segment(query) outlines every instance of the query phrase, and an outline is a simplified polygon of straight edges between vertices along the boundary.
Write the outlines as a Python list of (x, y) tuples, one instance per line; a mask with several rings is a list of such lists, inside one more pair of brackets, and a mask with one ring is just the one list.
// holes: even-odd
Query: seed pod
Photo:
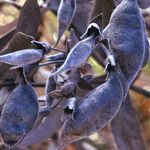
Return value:
[(21, 145), (30, 145), (42, 142), (43, 141), (52, 136), (52, 134), (53, 134), (59, 130), (62, 125), (61, 118), (61, 117), (63, 113), (62, 109), (58, 108), (55, 108), (54, 111), (53, 111), (43, 120), (40, 126), (40, 127), (33, 131), (33, 133), (31, 130), (31, 134), (28, 134), (23, 140), (20, 144)]
[[(90, 29), (87, 29), (85, 33), (81, 38), (83, 39), (87, 37), (89, 34), (94, 33), (96, 34), (94, 35), (97, 35), (95, 40), (95, 44), (102, 41), (102, 39), (105, 39), (103, 35), (101, 33), (103, 29), (103, 24), (102, 26), (103, 18), (103, 14), (102, 13), (100, 14), (95, 17), (90, 21), (89, 26)], [(95, 28), (91, 26), (96, 26), (96, 28)]]
[(2, 109), (4, 105), (6, 102), (6, 101), (13, 90), (14, 90), (15, 86), (16, 85), (11, 85), (7, 87), (7, 86), (1, 88), (0, 91), (0, 115), (2, 110)]
[(94, 37), (98, 37), (103, 38), (103, 36), (100, 30), (100, 28), (97, 23), (90, 23), (86, 31), (81, 37), (81, 39), (84, 39), (88, 37), (93, 34), (94, 34)]
[[(150, 1), (148, 0), (137, 0), (139, 5), (139, 7), (143, 8), (141, 9), (145, 9), (149, 7), (150, 7)], [(122, 0), (114, 0), (116, 6), (122, 2)]]
[[(2, 51), (1, 55), (4, 55), (5, 54), (14, 52), (18, 50), (28, 49), (32, 49), (36, 48), (31, 44), (31, 42), (34, 38), (25, 34), (24, 34), (20, 32), (19, 32), (17, 33), (16, 33), (9, 43), (8, 48)], [(7, 64), (1, 63), (0, 66), (0, 80), (11, 80), (13, 79), (14, 81), (17, 77), (19, 75), (15, 72), (9, 70), (11, 66)]]
[(65, 31), (70, 25), (72, 21), (75, 14), (76, 8), (76, 0), (61, 0), (60, 6), (59, 6), (57, 18), (58, 20), (58, 36), (57, 41), (55, 45), (57, 45), (60, 39)]
[(51, 52), (51, 50), (59, 51), (64, 53), (64, 51), (60, 49), (54, 48), (52, 48), (50, 44), (46, 42), (41, 42), (33, 40), (33, 41), (30, 42), (35, 45), (36, 45), (37, 49), (42, 49), (44, 54), (49, 54), (47, 53)]
[(93, 24), (90, 24), (87, 31), (87, 32), (83, 35), (88, 37), (83, 40), (79, 42), (72, 48), (67, 57), (63, 65), (54, 73), (51, 75), (56, 75), (69, 70), (79, 68), (86, 60), (90, 55), (92, 52), (92, 50), (94, 42), (96, 36), (100, 34), (100, 31), (98, 25), (94, 23), (95, 24), (91, 23)]
[(63, 108), (64, 112), (63, 116), (62, 116), (61, 120), (64, 121), (67, 119), (72, 118), (70, 119), (74, 119), (74, 115), (75, 109), (77, 105), (77, 99), (74, 97), (70, 98), (69, 98), (66, 103), (62, 106), (59, 107)]
[(3, 55), (0, 56), (0, 62), (1, 62), (12, 65), (23, 66), (35, 63), (36, 62), (37, 62), (43, 58), (43, 51), (39, 49), (38, 50), (34, 49), (24, 49), (26, 50), (21, 50), (16, 52), (10, 53)]
[(3, 108), (0, 120), (0, 132), (4, 143), (10, 147), (11, 147), (19, 143), (31, 130), (34, 124), (38, 114), (38, 103), (36, 94), (30, 84), (27, 83), (22, 73), (21, 73), (19, 79), (18, 77), (19, 84), (12, 92), (6, 102)]
[(98, 25), (100, 29), (101, 32), (103, 29), (103, 13), (102, 13), (100, 14), (99, 14), (93, 18), (92, 19), (90, 22), (90, 23), (94, 23), (98, 24)]
[[(42, 140), (46, 138), (52, 134), (60, 125), (60, 121), (58, 121), (58, 115), (60, 119), (60, 115), (62, 112), (60, 113), (60, 110), (56, 109), (55, 108), (54, 104), (53, 106), (54, 98), (49, 95), (50, 92), (56, 89), (56, 78), (55, 76), (51, 76), (47, 79), (45, 91), (46, 98), (46, 102), (45, 106), (41, 107), (40, 107), (38, 116), (34, 126), (33, 129), (23, 141), (22, 143), (26, 145), (31, 144), (29, 143), (33, 144), (32, 142), (36, 141), (35, 143), (37, 143), (37, 141), (41, 141)], [(43, 121), (43, 119), (45, 116), (46, 118)], [(52, 123), (50, 127), (49, 124), (49, 123)], [(51, 71), (53, 72), (55, 69), (55, 68)], [(53, 124), (52, 122), (54, 122), (54, 126)], [(49, 129), (48, 131), (46, 130)]]
[(126, 89), (126, 94), (131, 84), (134, 80), (140, 70), (141, 70), (143, 63), (145, 51), (145, 40), (146, 35), (144, 30), (145, 28), (145, 23), (143, 22), (143, 18), (140, 12), (137, 4), (137, 0), (123, 0), (116, 8), (112, 14), (110, 21), (108, 25), (104, 30), (103, 32), (108, 38), (111, 42), (110, 45), (113, 52), (115, 56), (116, 60), (120, 66), (121, 69), (127, 80)]
[(123, 74), (119, 74), (117, 70), (112, 70), (109, 77), (108, 81), (94, 89), (79, 105), (76, 109), (74, 113), (74, 120), (72, 119), (68, 119), (64, 124), (61, 130), (60, 140), (58, 145), (58, 149), (62, 149), (65, 145), (73, 142), (91, 134), (101, 129), (102, 128), (111, 121), (116, 114), (120, 108), (121, 104), (123, 100), (123, 87), (122, 82), (119, 77)]
[(52, 48), (50, 44), (46, 42), (41, 42), (33, 40), (33, 41), (30, 42), (35, 45), (37, 48), (38, 49), (43, 49), (44, 53), (49, 53), (47, 52), (51, 51)]

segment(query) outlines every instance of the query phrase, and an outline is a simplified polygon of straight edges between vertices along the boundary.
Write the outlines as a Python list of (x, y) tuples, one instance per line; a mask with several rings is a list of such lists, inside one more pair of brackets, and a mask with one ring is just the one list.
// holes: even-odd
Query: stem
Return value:
[(45, 88), (46, 84), (44, 83), (37, 83), (32, 82), (30, 83), (33, 87), (37, 87), (40, 88), (38, 87)]
[(52, 50), (64, 53), (66, 54), (67, 52), (64, 50), (62, 50), (58, 48), (53, 47)]
[(147, 90), (142, 88), (143, 87), (135, 86), (137, 85), (133, 85), (129, 88), (134, 91), (142, 94), (147, 97), (150, 97), (150, 91)]
[(64, 60), (57, 60), (59, 61), (54, 61), (41, 63), (37, 66), (37, 68), (47, 66), (53, 64), (65, 63), (64, 62)]

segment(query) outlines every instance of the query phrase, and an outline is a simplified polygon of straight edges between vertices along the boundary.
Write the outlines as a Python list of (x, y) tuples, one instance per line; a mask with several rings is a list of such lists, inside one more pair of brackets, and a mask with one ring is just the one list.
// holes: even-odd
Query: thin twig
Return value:
[(47, 66), (53, 64), (65, 63), (64, 62), (64, 60), (57, 60), (59, 61), (54, 61), (41, 63), (37, 66), (37, 68), (40, 67)]
[(132, 90), (139, 93), (143, 94), (145, 96), (150, 98), (150, 91), (147, 90), (142, 88), (143, 87), (135, 86), (137, 85), (133, 85), (129, 88)]
[(30, 84), (34, 87), (38, 87), (45, 88), (46, 84), (44, 83), (37, 83), (31, 82)]

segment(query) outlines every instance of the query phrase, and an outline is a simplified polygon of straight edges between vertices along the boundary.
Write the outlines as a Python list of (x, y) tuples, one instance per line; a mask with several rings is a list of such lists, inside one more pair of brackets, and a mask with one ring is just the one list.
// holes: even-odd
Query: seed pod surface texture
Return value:
[(37, 97), (34, 91), (30, 85), (28, 84), (21, 84), (13, 90), (10, 96), (6, 102), (3, 108), (0, 120), (0, 130), (3, 141), (6, 145), (11, 146), (15, 145), (16, 144), (21, 140), (22, 140), (27, 133), (31, 130), (37, 117), (38, 113), (38, 106)]
[(76, 0), (61, 0), (61, 1), (58, 11), (58, 16), (57, 14), (58, 20), (58, 38), (56, 44), (56, 46), (59, 41), (61, 37), (65, 31), (70, 25), (72, 21), (75, 14), (76, 8)]
[(142, 14), (140, 13), (139, 8), (137, 4), (137, 0), (123, 0), (116, 8), (112, 14), (109, 24), (104, 30), (103, 32), (108, 38), (111, 42), (110, 43), (111, 48), (116, 58), (116, 63), (117, 61), (120, 66), (120, 67), (128, 82), (126, 89), (127, 92), (129, 90), (128, 89), (142, 67), (143, 63), (143, 61), (145, 58), (144, 54), (145, 52), (145, 28), (144, 26)]
[(22, 66), (32, 64), (42, 59), (43, 57), (43, 51), (38, 49), (39, 50), (33, 49), (27, 49), (25, 50), (21, 50), (16, 52), (10, 53), (3, 55), (0, 56), (0, 62), (1, 62), (12, 65)]
[(75, 69), (81, 66), (81, 64), (85, 62), (86, 60), (90, 55), (92, 51), (94, 38), (92, 34), (91, 36), (79, 42), (72, 48), (67, 57), (63, 65), (54, 73), (51, 75), (56, 75), (69, 70), (74, 69)]
[(74, 120), (72, 119), (67, 120), (64, 124), (61, 131), (60, 140), (59, 144), (58, 149), (64, 147), (65, 145), (70, 143), (76, 140), (78, 140), (95, 132), (99, 130), (104, 127), (107, 123), (111, 121), (118, 111), (122, 102), (123, 98), (123, 94), (122, 85), (118, 76), (116, 72), (115, 72), (110, 75), (110, 76), (107, 82), (99, 86), (90, 93), (81, 103), (77, 108), (74, 113)]

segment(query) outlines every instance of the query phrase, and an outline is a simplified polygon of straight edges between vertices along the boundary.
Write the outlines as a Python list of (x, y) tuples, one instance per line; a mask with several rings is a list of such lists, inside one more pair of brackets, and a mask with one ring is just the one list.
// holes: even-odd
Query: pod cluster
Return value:
[[(58, 125), (52, 130), (56, 130), (61, 127), (57, 149), (59, 150), (63, 149), (66, 145), (90, 135), (106, 126), (115, 116), (118, 112), (122, 103), (126, 96), (132, 83), (141, 69), (147, 64), (149, 52), (148, 47), (147, 36), (145, 32), (145, 25), (136, 0), (123, 0), (115, 9), (106, 28), (102, 31), (102, 14), (99, 15), (90, 22), (84, 34), (78, 39), (73, 29), (70, 30), (70, 34), (67, 38), (66, 43), (66, 51), (56, 48), (63, 34), (70, 26), (76, 12), (76, 0), (61, 0), (57, 15), (58, 25), (58, 35), (54, 48), (49, 43), (45, 42), (36, 41), (32, 36), (28, 42), (27, 42), (29, 46), (6, 53), (0, 56), (0, 62), (8, 65), (8, 70), (11, 69), (19, 74), (13, 83), (15, 86), (3, 89), (6, 93), (4, 100), (1, 100), (0, 133), (4, 144), (9, 147), (13, 147), (19, 145), (26, 145), (38, 142), (44, 138), (49, 137), (49, 131), (48, 131), (52, 118), (52, 114), (59, 114)], [(32, 86), (28, 77), (36, 70), (40, 67), (53, 64), (53, 69), (50, 71), (49, 76), (45, 85), (45, 93), (44, 106), (40, 107), (39, 106), (38, 98)], [(101, 77), (96, 77), (87, 73), (93, 67), (87, 61), (97, 45), (99, 48), (99, 52), (103, 51), (106, 57), (104, 62), (105, 76)], [(30, 36), (17, 31), (14, 37), (21, 37), (26, 38)], [(53, 50), (59, 52), (56, 54), (50, 54)], [(14, 38), (13, 42), (17, 42), (17, 38)], [(46, 59), (47, 63), (42, 63), (44, 59)], [(12, 42), (10, 42), (8, 47), (11, 47)], [(60, 76), (63, 79), (60, 81)], [(3, 81), (8, 83), (9, 81)]]

